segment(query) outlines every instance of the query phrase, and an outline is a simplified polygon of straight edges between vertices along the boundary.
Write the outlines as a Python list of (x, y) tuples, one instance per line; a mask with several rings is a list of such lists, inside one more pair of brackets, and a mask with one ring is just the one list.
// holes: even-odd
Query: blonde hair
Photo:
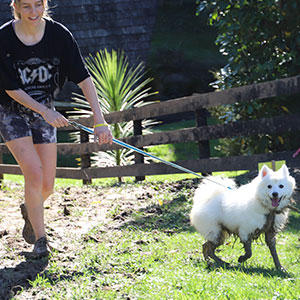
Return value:
[[(10, 5), (12, 10), (13, 15), (15, 19), (15, 20), (19, 20), (21, 18), (20, 14), (17, 13), (15, 9), (14, 4), (19, 4), (20, 2), (20, 0), (12, 0)], [(51, 19), (48, 3), (48, 0), (42, 0), (44, 5), (45, 10), (44, 11), (43, 17), (49, 19)]]

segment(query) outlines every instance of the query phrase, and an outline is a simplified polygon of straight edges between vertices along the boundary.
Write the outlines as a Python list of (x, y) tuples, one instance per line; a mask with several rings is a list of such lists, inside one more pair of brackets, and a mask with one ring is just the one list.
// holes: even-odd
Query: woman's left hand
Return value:
[(112, 135), (111, 131), (108, 126), (100, 126), (102, 127), (98, 127), (94, 128), (94, 134), (97, 141), (101, 146), (101, 144), (105, 144), (107, 143), (112, 144)]

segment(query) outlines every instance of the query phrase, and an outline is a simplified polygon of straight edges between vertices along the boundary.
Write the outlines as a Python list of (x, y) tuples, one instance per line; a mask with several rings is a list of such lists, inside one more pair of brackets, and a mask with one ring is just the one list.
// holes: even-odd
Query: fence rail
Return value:
[[(300, 167), (300, 156), (292, 158), (292, 152), (284, 152), (246, 156), (224, 157), (209, 157), (209, 140), (262, 134), (281, 134), (287, 132), (300, 131), (300, 113), (248, 121), (240, 121), (224, 124), (206, 125), (206, 108), (221, 105), (227, 105), (239, 102), (247, 102), (257, 99), (267, 99), (280, 96), (288, 96), (300, 93), (300, 76), (288, 78), (229, 89), (222, 91), (194, 95), (148, 105), (124, 111), (111, 113), (105, 116), (109, 124), (116, 123), (134, 121), (134, 136), (122, 140), (139, 148), (148, 146), (186, 142), (195, 142), (199, 144), (199, 159), (180, 161), (175, 163), (197, 172), (229, 171), (236, 170), (254, 170), (259, 162), (274, 160), (286, 160), (289, 167)], [(70, 143), (58, 143), (58, 153), (64, 155), (80, 155), (84, 158), (82, 168), (75, 168), (57, 167), (57, 177), (66, 178), (81, 179), (87, 182), (94, 178), (134, 176), (141, 180), (145, 176), (150, 175), (180, 173), (179, 171), (161, 163), (155, 163), (145, 164), (141, 155), (136, 155), (136, 163), (128, 166), (123, 166), (96, 168), (91, 168), (88, 158), (91, 153), (99, 151), (113, 150), (122, 148), (116, 144), (99, 146), (95, 143), (88, 143), (84, 133), (80, 144)], [(141, 120), (150, 118), (158, 118), (165, 115), (176, 114), (185, 112), (195, 112), (195, 127), (177, 130), (161, 132), (146, 135), (142, 134)], [(19, 167), (14, 165), (0, 164), (0, 174), (21, 174)], [(92, 118), (81, 118), (77, 121), (86, 126), (92, 126)], [(9, 153), (5, 145), (0, 143), (0, 154)], [(62, 129), (66, 131), (75, 131), (71, 126)]]

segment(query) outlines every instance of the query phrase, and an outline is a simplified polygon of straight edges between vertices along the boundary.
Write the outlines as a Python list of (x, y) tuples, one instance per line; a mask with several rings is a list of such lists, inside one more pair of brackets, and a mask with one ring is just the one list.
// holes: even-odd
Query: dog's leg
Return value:
[(271, 229), (265, 233), (265, 239), (266, 243), (270, 250), (271, 255), (272, 255), (275, 266), (277, 269), (282, 271), (286, 272), (286, 271), (282, 266), (279, 261), (278, 255), (276, 249), (276, 241), (275, 234), (274, 230)]
[(224, 266), (228, 266), (230, 265), (215, 255), (215, 249), (223, 243), (214, 243), (210, 241), (206, 241), (208, 242), (204, 243), (202, 247), (203, 251), (203, 255), (206, 261), (209, 261), (209, 258), (211, 258), (217, 262), (219, 264)]
[(238, 262), (240, 263), (244, 262), (252, 256), (251, 242), (252, 242), (251, 238), (250, 237), (247, 241), (243, 242), (242, 242), (244, 247), (245, 253), (245, 254), (239, 257)]

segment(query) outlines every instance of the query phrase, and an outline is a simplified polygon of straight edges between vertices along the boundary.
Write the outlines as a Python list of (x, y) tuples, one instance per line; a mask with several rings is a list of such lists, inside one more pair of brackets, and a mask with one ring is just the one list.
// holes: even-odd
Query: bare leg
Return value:
[(42, 166), (43, 178), (42, 188), (42, 192), (43, 200), (45, 201), (53, 192), (54, 185), (56, 172), (57, 154), (57, 148), (55, 143), (50, 143), (52, 144), (36, 144), (34, 145), (37, 152), (40, 158)]
[(270, 250), (271, 255), (272, 255), (275, 266), (278, 270), (285, 271), (285, 270), (280, 263), (276, 249), (276, 243), (275, 232), (272, 230), (265, 232), (265, 239), (266, 243)]
[(29, 218), (36, 236), (36, 240), (45, 235), (43, 205), (42, 187), (43, 177), (42, 166), (40, 158), (33, 144), (31, 137), (25, 137), (10, 141), (6, 143), (9, 149), (17, 161), (21, 169), (24, 176), (25, 182), (25, 202), (28, 213)]
[(252, 243), (251, 239), (246, 240), (248, 241), (242, 242), (245, 250), (245, 254), (239, 257), (238, 262), (241, 263), (245, 261), (251, 257), (252, 256), (251, 241)]

